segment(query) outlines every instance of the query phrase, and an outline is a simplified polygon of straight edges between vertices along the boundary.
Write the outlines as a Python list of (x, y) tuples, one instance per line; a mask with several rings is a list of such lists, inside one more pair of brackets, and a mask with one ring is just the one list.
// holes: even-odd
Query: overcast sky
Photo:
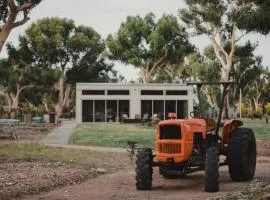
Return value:
[[(73, 19), (77, 25), (84, 25), (93, 27), (96, 31), (100, 33), (104, 39), (110, 33), (115, 33), (118, 29), (121, 23), (125, 20), (128, 15), (144, 15), (149, 12), (153, 12), (158, 18), (164, 13), (176, 15), (178, 9), (184, 7), (184, 0), (100, 0), (96, 1), (92, 0), (43, 0), (41, 4), (33, 10), (30, 16), (31, 20), (26, 24), (21, 27), (14, 29), (9, 37), (8, 42), (17, 43), (19, 34), (23, 34), (25, 29), (33, 22), (44, 17), (56, 17), (54, 16), (69, 18)], [(256, 55), (260, 55), (263, 56), (263, 61), (264, 65), (270, 66), (270, 37), (268, 37), (257, 35), (250, 35), (244, 39), (250, 39), (254, 42), (259, 42), (259, 46), (256, 51)], [(132, 67), (116, 63), (116, 69), (120, 71), (128, 80), (136, 80), (139, 72)], [(203, 49), (210, 42), (205, 38), (192, 38), (191, 40), (199, 49)], [(6, 52), (1, 52), (1, 57), (6, 56)]]

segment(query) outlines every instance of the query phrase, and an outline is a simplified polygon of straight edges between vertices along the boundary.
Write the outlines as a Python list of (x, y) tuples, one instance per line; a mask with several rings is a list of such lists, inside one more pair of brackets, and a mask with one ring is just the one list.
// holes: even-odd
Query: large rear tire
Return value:
[(144, 149), (139, 149), (137, 153), (136, 168), (136, 186), (137, 190), (151, 190), (152, 186), (152, 182), (153, 166), (153, 159), (152, 150), (148, 148), (142, 148)]
[(248, 181), (253, 179), (256, 167), (256, 142), (253, 130), (248, 128), (237, 128), (232, 132), (231, 137), (228, 144), (227, 159), (227, 161), (229, 169), (230, 176), (233, 181)]
[(208, 147), (206, 151), (205, 170), (206, 179), (205, 186), (205, 191), (208, 192), (215, 192), (219, 191), (219, 150), (217, 146), (218, 145), (212, 145)]

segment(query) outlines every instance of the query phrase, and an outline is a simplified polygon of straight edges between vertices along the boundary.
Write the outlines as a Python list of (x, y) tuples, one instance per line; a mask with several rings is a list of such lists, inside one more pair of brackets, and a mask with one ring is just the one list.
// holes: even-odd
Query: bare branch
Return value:
[(30, 19), (27, 15), (27, 12), (24, 12), (24, 18), (20, 21), (15, 22), (13, 26), (13, 28), (15, 28), (24, 24)]
[(211, 36), (207, 36), (211, 39), (209, 40), (212, 40), (212, 45), (214, 49), (216, 55), (218, 59), (223, 67), (226, 67), (226, 65), (225, 61), (220, 54), (219, 47), (218, 49), (218, 44), (216, 43), (214, 39), (211, 38)]
[(239, 36), (236, 40), (236, 43), (239, 41), (248, 34), (250, 33), (248, 32), (243, 33), (240, 37)]
[(17, 13), (17, 8), (14, 2), (14, 0), (8, 0), (8, 4), (11, 12), (13, 13)]
[(32, 8), (33, 4), (34, 3), (28, 2), (24, 3), (22, 4), (24, 5), (22, 5), (18, 7), (17, 8), (18, 13), (20, 11), (25, 11)]
[(220, 36), (221, 38), (219, 29), (216, 29), (216, 36), (214, 40), (214, 41), (220, 50), (224, 55), (226, 58), (228, 55), (228, 54), (224, 49), (222, 46)]
[(232, 57), (233, 57), (234, 54), (236, 49), (236, 25), (234, 24), (232, 33), (231, 46), (231, 51), (229, 56)]
[(18, 90), (18, 94), (19, 93), (25, 89), (27, 88), (31, 88), (35, 86), (33, 85), (26, 85), (22, 87)]
[(164, 56), (159, 59), (153, 66), (149, 72), (149, 74), (152, 74), (154, 70), (155, 70), (160, 67), (162, 66), (160, 66), (161, 64), (167, 56), (168, 52), (168, 49), (166, 49)]

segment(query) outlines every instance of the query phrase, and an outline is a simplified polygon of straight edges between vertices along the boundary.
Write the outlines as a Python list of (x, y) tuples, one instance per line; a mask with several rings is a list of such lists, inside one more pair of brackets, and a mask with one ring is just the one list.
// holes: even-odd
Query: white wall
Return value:
[[(130, 100), (130, 118), (134, 118), (136, 114), (141, 114), (141, 100), (184, 100), (188, 101), (188, 114), (193, 110), (193, 88), (194, 87), (180, 84), (147, 84), (143, 85), (135, 84), (110, 83), (109, 83), (76, 83), (76, 121), (81, 124), (82, 120), (82, 100)], [(129, 95), (105, 95), (89, 95), (82, 95), (82, 90), (130, 90)], [(141, 90), (163, 90), (165, 95), (141, 95)], [(166, 96), (165, 90), (187, 90), (187, 95), (174, 95)]]

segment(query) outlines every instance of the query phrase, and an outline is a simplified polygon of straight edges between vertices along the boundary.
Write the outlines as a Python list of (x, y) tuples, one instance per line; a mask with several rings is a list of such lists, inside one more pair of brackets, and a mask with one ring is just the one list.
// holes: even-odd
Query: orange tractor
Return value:
[[(172, 113), (170, 114), (172, 119), (159, 122), (156, 129), (156, 148), (155, 155), (153, 155), (152, 149), (146, 148), (138, 149), (136, 157), (136, 186), (138, 190), (150, 190), (152, 186), (152, 181), (153, 167), (159, 167), (159, 172), (165, 179), (180, 178), (191, 173), (203, 170), (205, 171), (205, 191), (210, 192), (217, 192), (219, 189), (219, 166), (228, 165), (230, 176), (233, 181), (248, 181), (252, 179), (254, 175), (256, 166), (256, 140), (252, 129), (240, 127), (243, 123), (239, 120), (231, 120), (226, 122), (223, 127), (221, 137), (219, 134), (219, 129), (221, 122), (222, 112), (224, 105), (224, 100), (227, 93), (227, 88), (233, 82), (223, 82), (219, 83), (188, 83), (190, 84), (197, 85), (199, 102), (201, 102), (201, 95), (200, 90), (202, 85), (207, 84), (223, 84), (223, 92), (219, 107), (220, 110), (217, 121), (212, 118), (206, 118), (202, 117), (201, 107), (199, 107), (199, 116), (195, 118), (195, 113), (191, 119), (176, 119)], [(221, 162), (219, 158), (223, 154), (226, 159)]]

